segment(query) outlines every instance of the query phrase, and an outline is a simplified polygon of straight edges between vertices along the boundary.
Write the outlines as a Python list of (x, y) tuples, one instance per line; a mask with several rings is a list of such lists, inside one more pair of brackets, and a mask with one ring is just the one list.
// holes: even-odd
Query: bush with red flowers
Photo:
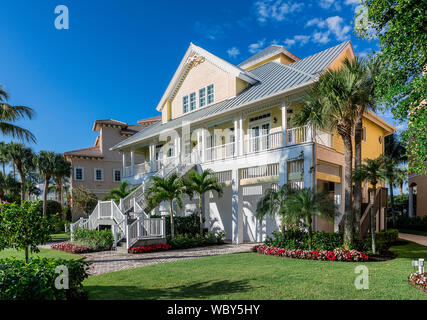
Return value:
[(427, 272), (423, 273), (425, 274), (418, 273), (420, 272), (416, 272), (409, 275), (409, 282), (411, 285), (420, 289), (427, 293)]
[(252, 247), (250, 251), (255, 252), (262, 254), (284, 257), (300, 259), (316, 260), (333, 261), (340, 261), (355, 262), (368, 261), (368, 255), (356, 250), (333, 249), (333, 251), (325, 250), (309, 250), (291, 249), (287, 249), (265, 246), (267, 245), (259, 245)]
[(51, 245), (51, 248), (57, 250), (63, 251), (71, 253), (77, 253), (75, 254), (81, 253), (85, 253), (93, 251), (90, 247), (82, 245), (77, 245), (70, 243), (66, 242), (62, 242), (60, 243), (56, 243)]
[(135, 254), (142, 253), (158, 251), (168, 250), (172, 248), (172, 246), (168, 244), (163, 243), (159, 243), (157, 244), (134, 247), (133, 247), (127, 250), (129, 251), (127, 252)]

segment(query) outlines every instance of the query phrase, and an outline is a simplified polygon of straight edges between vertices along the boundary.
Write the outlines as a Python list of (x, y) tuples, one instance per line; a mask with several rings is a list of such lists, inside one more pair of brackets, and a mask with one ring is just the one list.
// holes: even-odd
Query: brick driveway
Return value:
[(228, 244), (204, 247), (156, 252), (139, 254), (130, 254), (118, 251), (109, 251), (81, 254), (88, 261), (92, 262), (90, 273), (91, 275), (95, 275), (138, 267), (155, 264), (211, 256), (243, 252), (248, 252), (250, 248), (255, 245), (252, 243), (247, 243), (236, 245)]

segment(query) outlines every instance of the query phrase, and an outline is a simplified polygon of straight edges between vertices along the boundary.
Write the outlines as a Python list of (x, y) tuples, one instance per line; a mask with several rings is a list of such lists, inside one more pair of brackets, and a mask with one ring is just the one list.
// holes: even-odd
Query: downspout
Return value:
[[(315, 138), (316, 134), (315, 126), (312, 126), (312, 174), (312, 188), (314, 192), (317, 192), (317, 188), (316, 169), (317, 165), (316, 156), (316, 142)], [(313, 215), (312, 219), (313, 221), (313, 231), (317, 231), (317, 217)]]

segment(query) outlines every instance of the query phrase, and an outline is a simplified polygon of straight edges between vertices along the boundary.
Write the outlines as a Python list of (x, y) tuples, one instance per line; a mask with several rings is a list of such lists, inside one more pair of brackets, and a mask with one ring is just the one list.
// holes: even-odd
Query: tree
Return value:
[(394, 133), (394, 134), (386, 136), (384, 140), (384, 154), (389, 158), (393, 160), (398, 164), (406, 163), (408, 159), (406, 152), (406, 148), (404, 143), (400, 140), (398, 138), (396, 133)]
[(32, 252), (38, 252), (38, 245), (43, 244), (50, 240), (50, 235), (54, 230), (53, 225), (47, 217), (44, 217), (40, 211), (37, 203), (28, 201), (25, 201), (21, 206), (14, 203), (8, 204), (0, 204), (0, 234), (2, 235), (0, 238), (0, 250), (7, 248), (14, 248), (20, 250), (25, 250), (25, 260), (27, 264), (29, 261), (29, 250)]
[(32, 133), (27, 129), (17, 126), (13, 123), (20, 120), (28, 118), (28, 119), (32, 119), (35, 114), (34, 110), (32, 108), (24, 106), (13, 106), (7, 103), (9, 95), (2, 85), (0, 85), (0, 130), (4, 136), (5, 135), (25, 141), (36, 142), (36, 139), (33, 133)]
[(90, 214), (95, 208), (98, 202), (98, 199), (94, 193), (89, 190), (84, 188), (85, 187), (80, 186), (80, 187), (72, 189), (72, 206), (81, 210), (87, 214)]
[(404, 194), (403, 193), (403, 185), (407, 180), (408, 175), (407, 170), (406, 168), (397, 168), (396, 171), (396, 177), (395, 182), (397, 186), (399, 186), (400, 191), (400, 195)]
[(172, 175), (167, 178), (165, 178), (154, 176), (150, 177), (151, 182), (152, 182), (145, 192), (145, 200), (147, 205), (147, 209), (150, 211), (164, 201), (169, 201), (169, 207), (171, 230), (171, 237), (174, 238), (174, 229), (173, 206), (173, 201), (175, 200), (177, 204), (178, 208), (182, 209), (182, 201), (181, 197), (184, 191), (184, 188), (182, 180), (177, 173), (173, 173)]
[(199, 201), (200, 232), (200, 235), (203, 235), (203, 198), (206, 192), (211, 191), (216, 191), (219, 197), (221, 197), (223, 193), (223, 184), (219, 183), (212, 170), (204, 170), (200, 175), (196, 170), (192, 170), (188, 173), (188, 177), (183, 180), (185, 188), (185, 192), (189, 195), (191, 200), (193, 198), (194, 194), (198, 195)]
[(62, 208), (63, 205), (63, 187), (64, 183), (69, 176), (70, 176), (71, 168), (71, 163), (67, 161), (63, 155), (61, 154), (55, 154), (54, 163), (54, 169), (52, 174), (54, 182), (55, 182), (58, 194), (59, 194), (59, 201), (61, 205)]
[(375, 239), (376, 224), (375, 219), (375, 212), (374, 205), (376, 190), (376, 186), (380, 180), (385, 180), (384, 171), (380, 170), (382, 168), (384, 160), (382, 156), (375, 159), (365, 159), (365, 164), (361, 164), (355, 169), (353, 177), (354, 181), (368, 181), (372, 185), (373, 189), (372, 194), (370, 198), (371, 202), (370, 218), (372, 251), (375, 255), (376, 252)]
[(3, 175), (6, 175), (5, 167), (10, 161), (7, 145), (3, 142), (0, 142), (0, 162), (2, 165), (2, 169)]
[(44, 179), (43, 202), (43, 213), (45, 216), (46, 212), (47, 200), (47, 195), (49, 191), (49, 184), (55, 170), (55, 161), (57, 157), (54, 152), (48, 151), (40, 151), (38, 156), (36, 158), (36, 162), (38, 171), (40, 176)]
[(383, 167), (384, 177), (389, 184), (390, 194), (390, 200), (392, 216), (392, 222), (394, 228), (396, 225), (394, 200), (393, 187), (395, 183), (395, 181), (397, 177), (397, 162), (392, 159), (384, 155), (383, 160)]
[(104, 200), (108, 200), (113, 199), (117, 204), (121, 201), (119, 200), (124, 198), (131, 193), (134, 189), (130, 184), (128, 181), (123, 181), (118, 188), (116, 188), (109, 190), (108, 194), (102, 199)]
[(427, 125), (427, 111), (425, 99), (427, 94), (427, 79), (426, 75), (427, 55), (427, 34), (425, 30), (427, 23), (425, 12), (425, 1), (411, 0), (363, 0), (355, 20), (355, 29), (360, 37), (369, 39), (378, 38), (379, 42), (379, 50), (377, 56), (383, 66), (382, 71), (377, 79), (378, 83), (377, 90), (378, 95), (387, 109), (391, 109), (395, 119), (401, 122), (408, 121), (408, 128), (404, 134), (410, 155), (409, 160), (409, 169), (414, 172), (424, 174), (427, 168), (427, 133), (425, 129)]
[(20, 143), (10, 142), (8, 145), (8, 153), (10, 158), (14, 163), (19, 174), (21, 183), (21, 204), (25, 200), (26, 184), (26, 176), (28, 172), (34, 170), (35, 166), (34, 159), (34, 155), (32, 149)]
[(20, 183), (15, 179), (11, 173), (9, 173), (6, 175), (0, 172), (0, 201), (5, 201), (6, 199), (6, 194), (10, 193), (14, 193), (18, 190), (20, 189)]
[(344, 153), (345, 163), (344, 168), (345, 188), (344, 197), (345, 201), (344, 212), (344, 245), (346, 249), (350, 248), (353, 240), (354, 228), (352, 183), (352, 169), (353, 153), (352, 134), (360, 100), (363, 78), (360, 74), (356, 74), (348, 68), (342, 67), (335, 70), (328, 70), (324, 73), (320, 75), (319, 80), (313, 84), (303, 97), (302, 108), (294, 117), (295, 125), (302, 125), (309, 124), (319, 128), (323, 128), (331, 130), (336, 130), (343, 140), (344, 146)]

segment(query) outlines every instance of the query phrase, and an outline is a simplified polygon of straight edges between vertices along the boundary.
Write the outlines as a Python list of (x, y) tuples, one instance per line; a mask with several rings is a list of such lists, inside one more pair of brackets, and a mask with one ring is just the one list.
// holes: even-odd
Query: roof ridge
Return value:
[(273, 61), (271, 61), (267, 63), (273, 63), (281, 66), (282, 67), (287, 68), (293, 71), (295, 71), (311, 78), (317, 78), (317, 76), (312, 74), (307, 73), (301, 70), (291, 67), (288, 65), (283, 64)]

